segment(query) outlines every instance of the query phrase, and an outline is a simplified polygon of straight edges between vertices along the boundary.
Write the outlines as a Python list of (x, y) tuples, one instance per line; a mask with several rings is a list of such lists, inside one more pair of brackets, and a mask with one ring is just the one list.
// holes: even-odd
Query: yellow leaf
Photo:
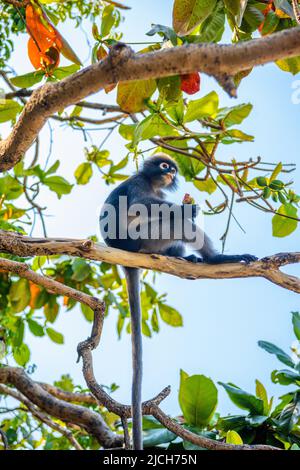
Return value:
[(239, 434), (235, 431), (233, 430), (231, 430), (227, 432), (226, 437), (226, 443), (231, 444), (238, 445), (242, 445), (243, 443), (243, 441)]
[(156, 81), (151, 79), (149, 80), (142, 80), (127, 82), (123, 82), (119, 83), (117, 93), (117, 102), (124, 111), (132, 113), (139, 112), (146, 109), (145, 101), (152, 96), (156, 88)]

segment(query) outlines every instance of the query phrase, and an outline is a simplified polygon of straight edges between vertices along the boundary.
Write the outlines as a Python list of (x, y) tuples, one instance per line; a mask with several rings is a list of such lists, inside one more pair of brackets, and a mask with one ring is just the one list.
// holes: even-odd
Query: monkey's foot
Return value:
[(192, 255), (189, 255), (185, 257), (179, 258), (189, 262), (196, 263), (203, 262), (202, 258), (201, 258), (194, 254), (190, 254)]
[(247, 264), (259, 260), (256, 256), (248, 254), (238, 255), (228, 255), (218, 254), (211, 258), (203, 260), (206, 262), (210, 264), (215, 264), (232, 263), (243, 262)]

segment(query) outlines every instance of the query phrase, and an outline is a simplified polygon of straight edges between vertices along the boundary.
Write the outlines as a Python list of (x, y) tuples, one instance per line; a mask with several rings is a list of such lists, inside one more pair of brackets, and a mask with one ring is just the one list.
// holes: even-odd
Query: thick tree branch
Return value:
[(54, 430), (57, 431), (68, 439), (73, 447), (77, 450), (83, 450), (83, 449), (71, 432), (67, 427), (64, 427), (50, 419), (46, 414), (40, 411), (37, 407), (32, 404), (32, 402), (19, 392), (11, 388), (6, 386), (7, 385), (0, 384), (0, 394), (8, 395), (17, 400), (25, 405), (27, 409), (34, 417)]
[(0, 171), (4, 171), (13, 167), (21, 158), (31, 145), (49, 117), (59, 110), (77, 102), (107, 86), (118, 82), (161, 77), (198, 71), (217, 77), (231, 76), (240, 71), (281, 59), (300, 55), (300, 28), (296, 27), (257, 39), (230, 45), (204, 44), (194, 44), (162, 50), (145, 54), (134, 54), (131, 49), (121, 44), (114, 47), (108, 57), (99, 63), (90, 66), (57, 83), (48, 83), (37, 89), (32, 95), (25, 107), (11, 133), (6, 139), (0, 142)]
[[(179, 277), (192, 280), (199, 279), (226, 279), (256, 277), (262, 277), (282, 287), (300, 294), (300, 279), (282, 272), (279, 268), (283, 266), (300, 262), (300, 252), (290, 253), (281, 253), (267, 257), (248, 265), (242, 263), (232, 264), (212, 265), (201, 263), (194, 264), (183, 260), (154, 254), (133, 253), (108, 247), (104, 244), (94, 243), (90, 240), (35, 238), (20, 235), (16, 233), (0, 230), (0, 252), (13, 254), (23, 257), (32, 257), (38, 255), (68, 255), (130, 267), (136, 267), (164, 272)], [(15, 272), (21, 275), (28, 272), (26, 265), (19, 263), (21, 267), (13, 268), (23, 270), (22, 274)], [(0, 262), (0, 267), (7, 267), (7, 260), (2, 258)], [(35, 277), (27, 278), (38, 283), (37, 273), (33, 273)], [(60, 288), (64, 289), (67, 287), (53, 280)]]
[(101, 445), (106, 448), (119, 447), (123, 442), (122, 437), (114, 434), (107, 425), (100, 414), (81, 406), (68, 403), (58, 399), (49, 393), (36, 382), (29, 377), (23, 369), (12, 367), (4, 367), (0, 369), (0, 383), (12, 385), (34, 405), (45, 412), (49, 415), (58, 418), (67, 423), (73, 423), (85, 429), (98, 440)]

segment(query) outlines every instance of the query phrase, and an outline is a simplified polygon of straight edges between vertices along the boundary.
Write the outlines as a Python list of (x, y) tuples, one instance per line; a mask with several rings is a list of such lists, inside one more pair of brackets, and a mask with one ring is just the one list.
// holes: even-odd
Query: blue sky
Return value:
[[(287, 390), (270, 382), (270, 371), (281, 366), (274, 358), (258, 348), (257, 341), (261, 339), (272, 341), (287, 350), (292, 340), (291, 313), (300, 307), (297, 295), (261, 279), (188, 281), (167, 275), (157, 277), (158, 291), (168, 293), (168, 302), (182, 313), (185, 327), (175, 329), (163, 324), (159, 334), (150, 339), (144, 338), (144, 398), (148, 399), (169, 383), (172, 387), (172, 395), (164, 403), (164, 409), (171, 413), (178, 413), (177, 395), (180, 367), (190, 374), (204, 374), (216, 381), (231, 381), (249, 391), (254, 391), (254, 382), (256, 378), (263, 382), (271, 393), (278, 396)], [(212, 79), (202, 75), (202, 89), (196, 97), (201, 97), (215, 88), (219, 94), (221, 105), (227, 106), (250, 101), (255, 107), (241, 129), (255, 136), (255, 142), (241, 145), (225, 146), (219, 150), (219, 158), (235, 157), (239, 159), (261, 156), (264, 161), (277, 162), (296, 162), (298, 157), (300, 122), (299, 117), (300, 105), (291, 104), (292, 85), (296, 78), (279, 70), (274, 64), (258, 68), (241, 84), (237, 101), (230, 100)], [(99, 209), (109, 190), (96, 174), (89, 185), (75, 188), (71, 194), (58, 201), (54, 195), (44, 190), (42, 205), (48, 205), (48, 236), (83, 238), (98, 231), (98, 219)], [(54, 327), (65, 334), (65, 346), (59, 346), (47, 340), (33, 337), (28, 333), (27, 339), (32, 349), (32, 362), (38, 365), (34, 376), (37, 380), (52, 381), (68, 371), (76, 381), (83, 384), (80, 365), (76, 364), (76, 344), (90, 333), (90, 326), (77, 309), (61, 313)], [(253, 253), (260, 257), (279, 252), (299, 250), (299, 230), (287, 238), (273, 238), (271, 231), (271, 216), (245, 206), (235, 209), (235, 214), (246, 231), (245, 235), (236, 225), (232, 224), (226, 248), (227, 253)], [(94, 354), (95, 372), (100, 383), (107, 384), (115, 382), (121, 387), (115, 394), (117, 399), (130, 402), (131, 367), (130, 338), (126, 333), (119, 342), (116, 333), (116, 313), (112, 312), (105, 322), (101, 345)], [(172, 0), (157, 1), (134, 0), (125, 2), (133, 8), (125, 14), (126, 20), (122, 27), (125, 42), (150, 41), (145, 34), (154, 22), (171, 26)], [(51, 161), (61, 160), (60, 174), (72, 181), (75, 168), (83, 161), (84, 142), (81, 135), (56, 124)], [(67, 25), (60, 28), (81, 58), (88, 58), (88, 49), (83, 32)], [(26, 53), (26, 42), (24, 36), (16, 46), (12, 64), (20, 74), (32, 69)], [(224, 230), (226, 218), (218, 215), (205, 221), (207, 231), (217, 247), (221, 247), (219, 239)], [(106, 146), (116, 161), (126, 155), (124, 141), (115, 133)], [(238, 411), (220, 388), (219, 393), (219, 410), (223, 413)], [(178, 198), (188, 191), (201, 204), (203, 196), (192, 185), (181, 182)], [(42, 133), (41, 162), (45, 162), (48, 152), (49, 129), (46, 125)], [(92, 98), (101, 102), (113, 103), (115, 97), (114, 92), (108, 96), (101, 92)], [(285, 270), (300, 276), (300, 267), (294, 266)], [(299, 172), (291, 174), (299, 186)], [(34, 235), (41, 235), (40, 227), (37, 225)], [(103, 134), (98, 133), (94, 140), (101, 139)], [(131, 46), (137, 50), (143, 46)]]

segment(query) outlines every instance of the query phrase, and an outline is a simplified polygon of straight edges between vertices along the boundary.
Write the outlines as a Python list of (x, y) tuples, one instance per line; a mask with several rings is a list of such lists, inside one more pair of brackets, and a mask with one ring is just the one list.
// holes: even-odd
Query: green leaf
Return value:
[(218, 94), (214, 91), (199, 99), (190, 101), (189, 100), (186, 112), (184, 118), (185, 123), (189, 122), (206, 117), (214, 117), (217, 113), (219, 102)]
[(200, 24), (212, 13), (214, 9), (216, 4), (216, 0), (175, 0), (173, 8), (173, 27), (176, 33), (181, 36), (185, 36), (194, 30), (196, 26)]
[(84, 316), (88, 322), (92, 322), (94, 319), (94, 313), (92, 309), (88, 306), (84, 304), (81, 304), (81, 310)]
[(241, 430), (247, 425), (246, 416), (238, 415), (232, 415), (230, 416), (220, 417), (218, 420), (217, 425), (217, 429), (221, 430), (225, 432), (235, 429), (236, 431)]
[(296, 338), (300, 341), (300, 316), (299, 312), (292, 312), (292, 319), (293, 327)]
[(52, 323), (56, 320), (59, 310), (59, 305), (56, 301), (56, 298), (52, 296), (51, 296), (48, 301), (48, 303), (44, 305), (44, 313), (47, 320), (48, 321)]
[(221, 119), (224, 123), (227, 128), (232, 126), (234, 125), (241, 124), (245, 118), (249, 115), (253, 107), (252, 105), (248, 103), (249, 104), (244, 104), (238, 105), (234, 107), (228, 108), (223, 108), (219, 110), (217, 117), (217, 119)]
[(69, 392), (73, 392), (74, 390), (74, 384), (72, 379), (69, 374), (63, 374), (59, 380), (58, 381), (54, 381), (54, 386), (55, 386), (65, 391)]
[(256, 396), (262, 400), (264, 409), (263, 410), (263, 414), (266, 415), (269, 413), (269, 404), (268, 399), (267, 392), (264, 386), (260, 381), (256, 379)]
[(268, 416), (262, 415), (250, 415), (246, 416), (246, 423), (249, 424), (253, 427), (258, 427), (262, 425), (268, 418)]
[(280, 427), (282, 431), (287, 432), (285, 433), (290, 433), (294, 426), (298, 423), (300, 416), (300, 393), (296, 392), (291, 403), (287, 404), (282, 411), (279, 418), (277, 422), (278, 427)]
[(265, 35), (273, 33), (277, 28), (280, 20), (279, 18), (273, 10), (269, 11), (263, 23), (263, 25), (262, 32), (261, 30), (262, 35)]
[(53, 72), (53, 76), (59, 80), (61, 80), (71, 75), (76, 72), (80, 69), (80, 65), (76, 64), (72, 64), (72, 65), (61, 67), (56, 68)]
[(24, 322), (22, 318), (18, 318), (18, 319), (15, 324), (15, 327), (16, 331), (13, 337), (12, 344), (13, 342), (13, 346), (18, 347), (22, 344), (24, 339), (24, 335), (25, 327)]
[(27, 279), (22, 278), (24, 279), (20, 279), (12, 284), (9, 291), (9, 296), (13, 312), (16, 313), (22, 312), (26, 308), (29, 303), (31, 298), (29, 284)]
[(236, 129), (230, 129), (232, 130), (227, 130), (225, 134), (225, 137), (222, 137), (222, 144), (235, 143), (235, 142), (240, 143), (246, 141), (250, 142), (254, 141), (254, 136), (245, 133), (240, 130)]
[(29, 329), (34, 336), (41, 337), (45, 335), (44, 330), (42, 326), (34, 320), (30, 319), (27, 319), (27, 321)]
[(298, 386), (300, 385), (300, 374), (292, 370), (284, 369), (282, 370), (274, 370), (271, 375), (271, 378), (274, 383), (278, 383), (282, 385), (286, 385), (295, 384)]
[(175, 309), (165, 304), (161, 303), (159, 305), (159, 312), (161, 317), (164, 322), (174, 327), (179, 327), (183, 326), (183, 320), (181, 314)]
[(0, 179), (0, 194), (6, 196), (6, 199), (11, 200), (18, 198), (23, 192), (23, 186), (14, 178), (10, 175), (8, 174)]
[(23, 367), (26, 365), (30, 358), (30, 351), (28, 347), (24, 342), (20, 347), (14, 349), (13, 354), (13, 356), (17, 364)]
[(247, 23), (248, 27), (249, 28), (245, 28), (246, 32), (248, 32), (250, 26), (250, 32), (255, 31), (261, 24), (264, 20), (265, 18), (263, 14), (260, 10), (260, 9), (248, 3), (244, 13), (243, 19), (243, 23), (242, 27), (245, 26), (245, 22)]
[(181, 82), (180, 78), (177, 74), (176, 76), (164, 77), (157, 80), (157, 84), (160, 95), (161, 98), (169, 102), (172, 101), (177, 101), (181, 98), (182, 94), (182, 92), (180, 88), (181, 84)]
[(91, 178), (93, 174), (92, 165), (88, 162), (83, 162), (83, 163), (79, 165), (75, 171), (74, 175), (78, 184), (83, 185), (87, 184)]
[(56, 172), (60, 165), (60, 161), (58, 159), (46, 172), (45, 174), (48, 175), (56, 173)]
[(106, 5), (102, 12), (101, 31), (101, 35), (102, 37), (106, 37), (110, 32), (115, 22), (114, 11), (114, 6), (112, 5)]
[(119, 134), (126, 140), (131, 141), (133, 138), (134, 133), (136, 126), (136, 124), (121, 124), (118, 128)]
[(233, 16), (237, 16), (240, 10), (240, 0), (224, 0), (224, 3), (226, 8)]
[(156, 81), (152, 79), (147, 80), (140, 80), (128, 82), (122, 82), (118, 84), (117, 93), (117, 102), (122, 109), (123, 110), (129, 113), (133, 113), (143, 111), (146, 107), (146, 100), (150, 98), (154, 92), (156, 88)]
[(33, 72), (18, 76), (11, 78), (10, 77), (10, 82), (15, 86), (19, 88), (29, 88), (38, 83), (42, 80), (45, 75), (45, 71), (35, 71), (37, 72)]
[(287, 59), (278, 60), (275, 62), (276, 64), (281, 70), (292, 73), (294, 75), (296, 75), (300, 70), (300, 56), (296, 56), (298, 57), (287, 58)]
[(176, 135), (177, 133), (171, 126), (164, 122), (158, 114), (148, 116), (139, 123), (134, 130), (133, 145), (137, 145), (141, 141), (150, 139), (155, 136), (159, 136), (161, 137), (165, 136)]
[(265, 341), (258, 341), (258, 346), (260, 347), (269, 353), (272, 354), (276, 355), (276, 356), (279, 361), (292, 368), (294, 368), (295, 364), (292, 358), (286, 353), (281, 349), (275, 345), (269, 342)]
[(91, 272), (91, 268), (89, 264), (84, 259), (78, 258), (72, 262), (72, 267), (73, 273), (71, 277), (74, 280), (80, 282), (84, 281), (89, 276)]
[(280, 206), (276, 213), (272, 219), (272, 233), (274, 237), (280, 237), (280, 238), (288, 236), (296, 230), (298, 223), (298, 221), (294, 219), (288, 218), (289, 217), (297, 218), (297, 208), (291, 204), (287, 203)]
[(158, 316), (156, 310), (154, 310), (151, 317), (151, 326), (153, 331), (157, 333), (158, 331), (159, 333), (159, 327)]
[(109, 160), (110, 152), (107, 150), (99, 150), (96, 146), (92, 146), (91, 150), (89, 152), (86, 148), (85, 151), (87, 161), (94, 163), (100, 168), (101, 168), (112, 163), (112, 162), (113, 161)]
[(47, 334), (52, 341), (58, 344), (63, 344), (64, 342), (64, 338), (62, 334), (51, 328), (47, 328), (46, 331)]
[(227, 432), (226, 437), (226, 443), (231, 444), (238, 445), (242, 445), (243, 443), (243, 441), (239, 434), (235, 431), (233, 430), (231, 430)]
[(217, 405), (217, 389), (212, 380), (202, 375), (195, 375), (185, 378), (183, 375), (180, 383), (179, 398), (179, 403), (184, 416), (188, 424), (199, 427), (203, 427), (209, 423), (213, 415)]
[(0, 123), (6, 122), (7, 121), (14, 120), (19, 112), (21, 111), (22, 107), (19, 103), (13, 100), (9, 99), (0, 99)]
[(240, 408), (250, 411), (250, 413), (254, 414), (263, 415), (263, 401), (256, 397), (241, 389), (234, 385), (221, 382), (218, 383), (223, 386), (233, 403)]
[(205, 20), (201, 26), (201, 30), (197, 36), (197, 42), (218, 42), (222, 37), (225, 27), (225, 14), (222, 3), (218, 3), (214, 12)]
[(143, 320), (142, 323), (142, 331), (143, 335), (145, 335), (147, 337), (151, 338), (152, 334), (151, 333), (150, 327), (149, 326), (145, 320)]
[(216, 184), (212, 179), (213, 178), (208, 178), (207, 180), (201, 181), (197, 181), (199, 180), (194, 181), (194, 185), (199, 191), (206, 192), (209, 194), (212, 194), (217, 189), (217, 185)]
[(171, 432), (167, 429), (149, 429), (144, 432), (143, 443), (144, 448), (151, 447), (152, 447), (171, 442), (176, 439), (177, 436), (173, 433)]
[(60, 176), (51, 176), (44, 179), (43, 183), (48, 186), (50, 190), (56, 193), (59, 199), (60, 199), (62, 195), (70, 193), (73, 187), (73, 185), (71, 184), (62, 177)]
[(283, 166), (281, 162), (279, 162), (274, 169), (270, 177), (270, 182), (272, 182), (272, 181), (277, 179), (278, 175), (281, 173), (282, 169)]
[(151, 30), (146, 33), (147, 36), (153, 36), (156, 34), (158, 34), (165, 39), (170, 40), (174, 47), (175, 46), (177, 45), (177, 36), (173, 29), (163, 25), (157, 24), (152, 24), (151, 26)]

